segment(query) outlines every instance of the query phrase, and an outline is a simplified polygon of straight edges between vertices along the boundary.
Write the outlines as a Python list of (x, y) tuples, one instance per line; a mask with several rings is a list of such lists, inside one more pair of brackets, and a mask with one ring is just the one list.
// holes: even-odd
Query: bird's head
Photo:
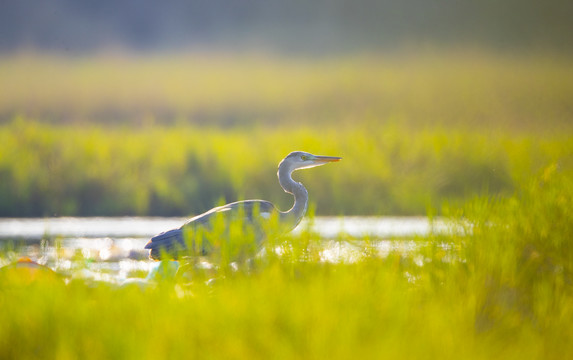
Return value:
[(325, 156), (315, 155), (305, 152), (300, 151), (291, 152), (291, 153), (283, 159), (279, 165), (279, 168), (283, 167), (287, 167), (291, 171), (310, 168), (323, 165), (332, 162), (336, 162), (342, 159), (341, 157)]

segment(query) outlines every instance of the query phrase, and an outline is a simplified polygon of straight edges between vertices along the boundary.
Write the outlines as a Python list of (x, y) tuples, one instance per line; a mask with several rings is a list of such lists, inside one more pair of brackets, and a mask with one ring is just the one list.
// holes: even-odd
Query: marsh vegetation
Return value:
[[(293, 149), (344, 157), (340, 164), (297, 176), (307, 187), (317, 215), (438, 215), (465, 226), (465, 231), (429, 233), (411, 239), (421, 245), (408, 250), (377, 251), (377, 237), (342, 235), (336, 241), (354, 245), (353, 260), (326, 261), (321, 255), (323, 238), (308, 230), (267, 241), (265, 254), (237, 266), (212, 259), (213, 267), (189, 265), (184, 276), (158, 278), (144, 286), (124, 286), (80, 277), (92, 264), (81, 252), (71, 260), (70, 271), (54, 276), (23, 277), (0, 274), (0, 358), (331, 358), (431, 358), (480, 359), (567, 358), (573, 354), (573, 130), (573, 67), (567, 58), (497, 56), (481, 53), (451, 53), (438, 55), (367, 56), (334, 60), (287, 59), (263, 56), (227, 57), (208, 54), (140, 59), (119, 55), (73, 59), (25, 54), (0, 59), (0, 216), (133, 215), (182, 216), (201, 212), (222, 201), (261, 197), (288, 209), (291, 199), (280, 190), (275, 177), (277, 162)], [(14, 261), (18, 254), (6, 248), (0, 255), (2, 265)]]

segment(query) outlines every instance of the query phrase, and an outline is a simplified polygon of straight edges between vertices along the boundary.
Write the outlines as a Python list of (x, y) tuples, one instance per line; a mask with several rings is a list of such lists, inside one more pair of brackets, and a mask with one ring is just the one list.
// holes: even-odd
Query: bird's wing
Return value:
[[(186, 230), (202, 228), (209, 231), (211, 225), (210, 221), (220, 214), (226, 217), (229, 217), (229, 221), (233, 221), (233, 218), (241, 214), (245, 217), (241, 220), (245, 223), (250, 223), (259, 225), (255, 219), (269, 219), (276, 210), (273, 204), (267, 201), (259, 200), (248, 200), (228, 204), (214, 208), (202, 214), (196, 216), (190, 219), (184, 224), (180, 228), (167, 231), (155, 236), (145, 245), (145, 249), (150, 249), (150, 258), (158, 260), (164, 255), (177, 258), (179, 252), (187, 250), (187, 244), (185, 240), (185, 234)], [(205, 255), (210, 251), (208, 242), (201, 245), (201, 252)]]
[(273, 213), (277, 211), (273, 204), (271, 202), (262, 200), (247, 200), (227, 204), (222, 206), (216, 207), (202, 214), (196, 216), (188, 220), (181, 228), (193, 225), (195, 226), (200, 225), (204, 225), (217, 215), (222, 214), (227, 215), (232, 218), (242, 212), (245, 217), (242, 221), (252, 222), (255, 216), (258, 216), (263, 219), (269, 219)]
[(160, 260), (163, 255), (169, 254), (170, 257), (177, 258), (177, 252), (183, 249), (186, 249), (186, 246), (183, 235), (183, 231), (180, 229), (174, 229), (167, 231), (163, 232), (151, 238), (144, 248), (150, 250), (150, 258), (157, 260)]

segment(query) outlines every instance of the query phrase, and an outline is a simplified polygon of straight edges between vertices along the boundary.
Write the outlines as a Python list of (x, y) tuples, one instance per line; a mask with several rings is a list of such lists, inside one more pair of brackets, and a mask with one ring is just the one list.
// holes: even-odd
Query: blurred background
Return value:
[(479, 194), (506, 195), (549, 163), (571, 167), (573, 108), (573, 3), (569, 1), (389, 1), (277, 1), (273, 0), (207, 1), (55, 1), (3, 0), (0, 5), (0, 217), (160, 215), (183, 216), (205, 211), (221, 201), (255, 198), (270, 199), (286, 211), (293, 200), (281, 191), (275, 176), (277, 163), (293, 149), (345, 157), (339, 164), (297, 174), (307, 187), (318, 215), (417, 215), (441, 213), (447, 204), (457, 204)]
[(44, 50), (79, 53), (118, 48), (148, 52), (203, 48), (225, 50), (269, 50), (285, 53), (344, 53), (412, 47), (443, 45), (456, 47), (481, 45), (506, 50), (533, 48), (570, 51), (573, 45), (571, 41), (573, 6), (569, 1), (551, 0), (542, 3), (530, 0), (476, 1), (435, 0), (381, 1), (368, 0), (302, 1), (253, 0), (225, 1), (171, 1), (167, 4), (149, 0), (85, 1), (56, 0), (48, 2), (3, 0), (0, 18), (1, 49), (5, 51), (17, 50), (26, 47)]

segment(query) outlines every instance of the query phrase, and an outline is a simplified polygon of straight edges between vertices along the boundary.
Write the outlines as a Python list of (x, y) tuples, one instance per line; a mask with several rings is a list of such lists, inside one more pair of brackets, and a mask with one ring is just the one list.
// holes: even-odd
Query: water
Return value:
[[(46, 237), (83, 238), (99, 238), (103, 237), (118, 238), (132, 237), (137, 238), (148, 238), (160, 232), (180, 226), (187, 219), (183, 218), (116, 217), (92, 217), (88, 218), (70, 217), (60, 218), (0, 218), (0, 239), (16, 239), (39, 240)], [(425, 235), (432, 231), (443, 231), (447, 229), (443, 220), (436, 219), (432, 225), (427, 217), (316, 217), (312, 225), (312, 230), (324, 238), (336, 238), (342, 233), (355, 237), (369, 236), (378, 238), (391, 237), (409, 237), (417, 235)], [(308, 220), (304, 220), (295, 231), (296, 232), (309, 225)]]
[[(0, 245), (13, 241), (22, 245), (12, 257), (27, 256), (40, 263), (48, 265), (60, 272), (89, 277), (110, 281), (122, 281), (137, 273), (141, 274), (149, 271), (155, 263), (147, 259), (148, 253), (143, 248), (150, 237), (163, 231), (178, 227), (184, 222), (185, 218), (109, 217), (80, 218), (72, 217), (62, 218), (8, 218), (0, 219)], [(313, 222), (303, 221), (294, 232), (309, 228), (323, 239), (321, 253), (322, 261), (353, 261), (361, 252), (360, 242), (347, 240), (369, 238), (375, 240), (376, 248), (381, 255), (394, 251), (409, 252), (419, 245), (412, 239), (416, 236), (437, 232), (449, 231), (443, 220), (438, 219), (431, 222), (425, 217), (316, 217)], [(74, 261), (77, 257), (88, 260), (86, 268), (79, 272), (73, 271)], [(1, 266), (9, 260), (3, 258)]]

